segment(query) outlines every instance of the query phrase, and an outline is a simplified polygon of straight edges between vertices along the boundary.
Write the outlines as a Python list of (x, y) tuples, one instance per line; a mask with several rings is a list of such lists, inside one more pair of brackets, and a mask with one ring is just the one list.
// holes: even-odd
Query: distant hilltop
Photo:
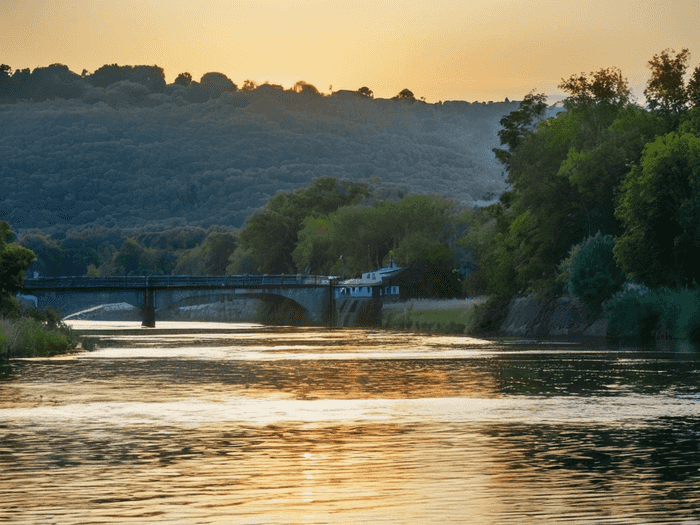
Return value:
[(518, 107), (518, 102), (487, 103), (456, 101), (424, 103), (406, 88), (391, 99), (375, 99), (369, 87), (323, 95), (314, 86), (300, 80), (290, 89), (247, 81), (241, 89), (221, 73), (207, 73), (197, 82), (183, 73), (171, 84), (166, 84), (162, 69), (156, 66), (104, 66), (91, 74), (77, 75), (61, 64), (13, 73), (4, 65), (0, 74), (0, 168), (3, 174), (3, 194), (0, 203), (0, 220), (8, 221), (18, 232), (36, 228), (51, 232), (103, 227), (164, 229), (184, 225), (209, 226), (214, 224), (239, 227), (276, 192), (309, 185), (314, 178), (325, 176), (364, 181), (417, 194), (440, 194), (457, 199), (464, 207), (493, 202), (506, 188), (506, 178), (491, 149), (498, 146), (499, 119)]

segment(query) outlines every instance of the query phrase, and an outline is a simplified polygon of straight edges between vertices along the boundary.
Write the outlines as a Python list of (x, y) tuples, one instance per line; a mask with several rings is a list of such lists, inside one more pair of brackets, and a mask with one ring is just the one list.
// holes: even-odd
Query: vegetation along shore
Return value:
[[(459, 298), (461, 306), (433, 309), (418, 301), (383, 308), (384, 326), (479, 334), (501, 331), (550, 335), (585, 332), (641, 339), (668, 338), (700, 341), (700, 79), (700, 66), (691, 69), (689, 50), (665, 50), (651, 57), (644, 106), (634, 100), (622, 72), (613, 67), (563, 78), (559, 87), (569, 96), (552, 108), (544, 95), (533, 91), (500, 116), (493, 153), (501, 171), (488, 167), (489, 178), (501, 181), (478, 185), (479, 191), (467, 196), (467, 184), (452, 192), (453, 171), (435, 172), (435, 166), (470, 166), (469, 173), (481, 172), (485, 161), (465, 158), (462, 149), (446, 141), (442, 123), (467, 118), (472, 107), (460, 117), (407, 96), (379, 102), (363, 91), (325, 96), (303, 83), (290, 93), (251, 85), (241, 94), (232, 86), (198, 106), (227, 104), (230, 122), (265, 121), (267, 139), (284, 129), (302, 134), (301, 115), (322, 114), (326, 133), (342, 115), (341, 106), (394, 117), (413, 134), (410, 142), (377, 125), (387, 119), (363, 120), (371, 128), (343, 125), (344, 144), (368, 162), (352, 167), (353, 177), (337, 178), (329, 164), (318, 163), (303, 182), (290, 171), (276, 174), (292, 184), (267, 187), (262, 208), (221, 205), (238, 186), (220, 170), (210, 170), (179, 186), (173, 208), (153, 211), (147, 227), (135, 224), (125, 209), (109, 205), (109, 186), (85, 182), (88, 194), (74, 193), (75, 181), (47, 189), (33, 204), (56, 211), (67, 205), (64, 221), (21, 205), (26, 195), (13, 196), (19, 207), (0, 207), (2, 225), (3, 316), (9, 317), (25, 271), (41, 275), (284, 274), (308, 273), (354, 277), (392, 262), (410, 269), (412, 277), (401, 288), (402, 300)], [(443, 180), (431, 196), (424, 186), (401, 187), (401, 177), (393, 172), (384, 183), (375, 168), (392, 160), (414, 166), (432, 166), (430, 180)], [(147, 108), (146, 100), (162, 100), (160, 106), (180, 111), (195, 99), (174, 106), (180, 87), (171, 88), (168, 101), (152, 94), (122, 106)], [(305, 161), (325, 154), (324, 138), (317, 132), (313, 148), (289, 147)], [(86, 90), (67, 124), (79, 129), (89, 113)], [(368, 133), (380, 141), (391, 135), (397, 149), (379, 151), (374, 142), (356, 142)], [(124, 117), (119, 105), (95, 104), (103, 118)], [(37, 167), (28, 161), (9, 163), (18, 180)], [(34, 107), (14, 100), (1, 107), (8, 115)], [(104, 204), (115, 214), (91, 224), (91, 213)], [(294, 118), (284, 113), (272, 94), (300, 109)], [(127, 84), (93, 88), (122, 93), (140, 80), (136, 76)], [(144, 113), (146, 120), (127, 119), (130, 131), (145, 125), (154, 115)], [(213, 209), (218, 223), (205, 220), (204, 212)], [(105, 126), (103, 146), (109, 149), (109, 126)], [(114, 142), (114, 152), (132, 144)], [(20, 231), (14, 244), (10, 224)], [(328, 176), (314, 176), (323, 164)], [(42, 105), (37, 123), (48, 115)], [(485, 297), (475, 305), (466, 297)], [(234, 154), (234, 166), (246, 164)]]

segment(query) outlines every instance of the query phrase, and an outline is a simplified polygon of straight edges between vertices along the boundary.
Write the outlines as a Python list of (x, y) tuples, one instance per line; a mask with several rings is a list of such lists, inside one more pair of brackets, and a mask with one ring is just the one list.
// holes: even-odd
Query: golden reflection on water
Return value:
[[(0, 522), (56, 524), (107, 523), (700, 523), (700, 400), (696, 361), (666, 364), (659, 357), (618, 360), (589, 349), (504, 354), (505, 347), (464, 337), (430, 336), (363, 330), (261, 327), (250, 325), (159, 323), (160, 331), (142, 330), (129, 324), (100, 323), (109, 332), (99, 349), (70, 358), (13, 362), (14, 376), (0, 384)], [(658, 385), (648, 378), (671, 377), (674, 369), (675, 382)]]

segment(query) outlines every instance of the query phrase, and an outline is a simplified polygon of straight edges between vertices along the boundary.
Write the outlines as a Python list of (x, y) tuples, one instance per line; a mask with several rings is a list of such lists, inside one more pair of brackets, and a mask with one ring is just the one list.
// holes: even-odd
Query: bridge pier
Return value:
[(144, 302), (142, 306), (143, 316), (142, 327), (155, 327), (155, 313), (154, 288), (148, 288), (144, 290)]

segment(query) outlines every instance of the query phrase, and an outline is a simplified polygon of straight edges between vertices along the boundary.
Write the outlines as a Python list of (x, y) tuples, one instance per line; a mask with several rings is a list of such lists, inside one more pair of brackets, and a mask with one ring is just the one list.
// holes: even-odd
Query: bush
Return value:
[(76, 345), (62, 330), (48, 330), (37, 320), (30, 318), (23, 318), (18, 320), (8, 321), (2, 321), (2, 353), (7, 357), (23, 357), (50, 356), (65, 352)]
[(613, 255), (614, 241), (611, 235), (603, 235), (599, 232), (594, 236), (590, 237), (572, 248), (569, 263), (565, 260), (560, 267), (561, 271), (568, 272), (567, 284), (569, 293), (579, 297), (594, 317), (602, 312), (602, 303), (620, 289), (625, 280), (625, 275), (617, 265)]
[(609, 324), (608, 331), (610, 335), (628, 338), (646, 340), (663, 337), (700, 341), (700, 290), (682, 290), (676, 291), (666, 288), (651, 290), (635, 284), (628, 284), (625, 289), (614, 296), (605, 304), (604, 312)]
[[(26, 310), (23, 317), (19, 318), (0, 320), (0, 360), (15, 357), (46, 357), (64, 353), (76, 347), (81, 340), (71, 329), (62, 322), (58, 311), (49, 308), (43, 311), (35, 309)], [(94, 349), (94, 341), (82, 338), (83, 348)]]

